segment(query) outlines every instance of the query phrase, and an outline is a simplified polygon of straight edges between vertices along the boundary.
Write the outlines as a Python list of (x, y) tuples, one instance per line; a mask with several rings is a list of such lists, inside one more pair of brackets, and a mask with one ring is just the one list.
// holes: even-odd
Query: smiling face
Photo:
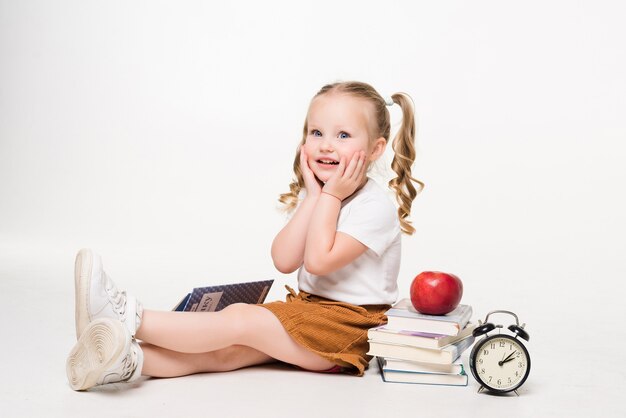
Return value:
[(355, 152), (362, 150), (366, 152), (368, 163), (375, 160), (384, 151), (385, 139), (380, 137), (375, 141), (370, 141), (370, 126), (369, 117), (373, 112), (371, 104), (365, 100), (347, 94), (337, 93), (328, 93), (315, 97), (310, 106), (307, 118), (307, 131), (304, 145), (308, 160), (309, 166), (318, 179), (323, 182), (327, 182), (336, 170), (342, 156), (347, 166)]

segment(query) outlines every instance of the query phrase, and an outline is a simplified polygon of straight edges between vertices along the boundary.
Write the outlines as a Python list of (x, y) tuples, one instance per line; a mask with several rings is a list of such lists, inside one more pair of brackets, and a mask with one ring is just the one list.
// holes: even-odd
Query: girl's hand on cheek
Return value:
[(310, 196), (316, 198), (321, 194), (322, 184), (315, 176), (308, 164), (308, 158), (304, 146), (301, 146), (300, 153), (300, 166), (305, 184), (305, 188), (307, 192), (307, 197)]
[(352, 157), (348, 165), (346, 167), (345, 158), (342, 157), (336, 171), (333, 175), (326, 183), (322, 190), (324, 192), (332, 195), (341, 200), (343, 200), (353, 194), (363, 182), (365, 180), (367, 165), (364, 151), (357, 151)]

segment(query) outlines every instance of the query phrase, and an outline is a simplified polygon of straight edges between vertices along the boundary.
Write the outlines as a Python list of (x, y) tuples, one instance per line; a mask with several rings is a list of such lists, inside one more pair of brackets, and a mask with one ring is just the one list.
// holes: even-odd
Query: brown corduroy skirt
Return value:
[(290, 286), (285, 286), (289, 292), (285, 302), (279, 301), (259, 305), (268, 309), (277, 317), (291, 337), (300, 345), (341, 367), (341, 371), (355, 375), (362, 376), (372, 357), (365, 354), (370, 350), (366, 330), (387, 323), (387, 318), (384, 313), (389, 309), (391, 305), (367, 305), (359, 306), (328, 299), (301, 291), (297, 294)]

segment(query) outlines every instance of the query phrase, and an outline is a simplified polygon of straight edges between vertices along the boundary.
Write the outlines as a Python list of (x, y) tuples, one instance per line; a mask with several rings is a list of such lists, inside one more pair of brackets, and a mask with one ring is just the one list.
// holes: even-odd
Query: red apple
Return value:
[(416, 310), (422, 313), (432, 315), (444, 315), (454, 310), (458, 305), (462, 297), (463, 291), (463, 286), (461, 281), (456, 275), (442, 272), (425, 271), (417, 275), (412, 282), (410, 290), (410, 295), (412, 303)]

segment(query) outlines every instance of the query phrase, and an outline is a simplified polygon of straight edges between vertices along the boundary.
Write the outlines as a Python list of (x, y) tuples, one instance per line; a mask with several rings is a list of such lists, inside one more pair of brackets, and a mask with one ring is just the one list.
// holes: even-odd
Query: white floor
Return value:
[[(65, 357), (74, 341), (71, 263), (28, 263), (24, 257), (11, 258), (5, 253), (0, 259), (0, 303), (4, 310), (1, 321), (2, 339), (0, 346), (0, 408), (2, 417), (77, 417), (87, 414), (91, 417), (136, 416), (170, 417), (175, 416), (283, 416), (316, 417), (322, 413), (326, 416), (431, 416), (444, 417), (505, 415), (509, 417), (552, 416), (584, 417), (596, 415), (606, 417), (626, 416), (626, 408), (621, 397), (625, 381), (620, 354), (624, 331), (617, 331), (614, 343), (602, 349), (588, 331), (589, 324), (565, 320), (550, 322), (549, 312), (538, 312), (532, 328), (530, 349), (533, 362), (530, 378), (520, 391), (521, 395), (500, 397), (476, 393), (477, 385), (471, 377), (469, 387), (442, 387), (383, 383), (374, 364), (363, 378), (340, 375), (324, 375), (298, 371), (282, 365), (272, 365), (219, 374), (208, 374), (172, 379), (148, 379), (132, 385), (112, 385), (81, 393), (72, 391), (67, 384), (64, 367)], [(619, 323), (616, 319), (604, 325), (610, 327)], [(467, 366), (467, 352), (463, 358)]]

